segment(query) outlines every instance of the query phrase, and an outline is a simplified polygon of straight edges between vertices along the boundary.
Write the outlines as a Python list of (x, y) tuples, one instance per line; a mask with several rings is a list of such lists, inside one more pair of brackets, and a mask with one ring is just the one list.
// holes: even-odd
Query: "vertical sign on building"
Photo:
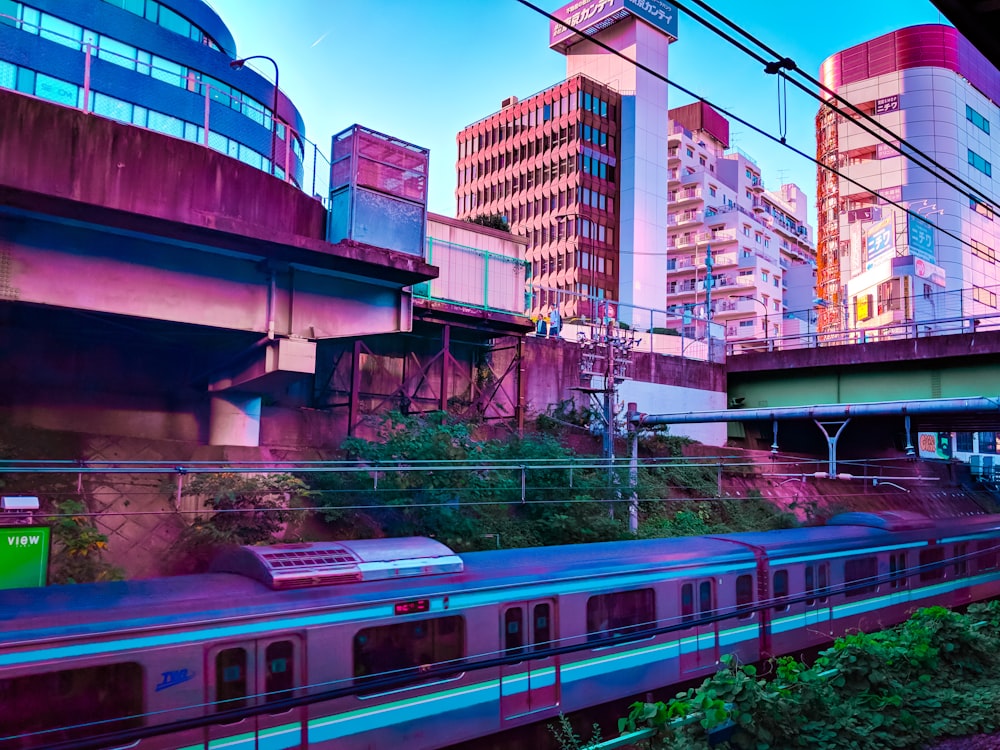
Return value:
[(889, 256), (895, 247), (894, 226), (893, 216), (891, 214), (870, 227), (866, 233), (865, 247), (866, 251), (866, 270), (871, 270), (875, 264)]
[(49, 527), (24, 526), (0, 527), (0, 589), (39, 587), (46, 585), (50, 542), (50, 531)]
[(935, 254), (933, 229), (923, 218), (908, 214), (908, 246), (910, 255), (931, 263), (935, 263)]

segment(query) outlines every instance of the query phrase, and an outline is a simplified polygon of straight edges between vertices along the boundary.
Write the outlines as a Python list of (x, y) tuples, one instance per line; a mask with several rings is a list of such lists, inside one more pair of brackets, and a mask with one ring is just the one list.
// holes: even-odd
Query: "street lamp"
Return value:
[(279, 70), (276, 61), (271, 57), (264, 55), (254, 55), (234, 60), (230, 62), (230, 68), (234, 70), (239, 70), (243, 68), (248, 61), (255, 59), (264, 59), (270, 62), (274, 66), (275, 74), (272, 108), (271, 139), (271, 168), (270, 173), (276, 176), (276, 144), (277, 122), (278, 95), (279, 89)]

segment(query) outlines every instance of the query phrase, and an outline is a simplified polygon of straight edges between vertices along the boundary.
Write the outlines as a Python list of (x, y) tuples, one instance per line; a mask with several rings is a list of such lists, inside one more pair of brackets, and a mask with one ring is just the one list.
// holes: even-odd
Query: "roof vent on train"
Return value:
[(827, 521), (827, 525), (853, 525), (864, 526), (891, 531), (901, 531), (928, 528), (933, 525), (933, 520), (922, 514), (911, 511), (881, 511), (877, 512), (846, 512), (834, 516)]
[(274, 589), (285, 589), (461, 572), (464, 566), (461, 558), (440, 542), (422, 537), (394, 538), (261, 546), (243, 546), (221, 556), (211, 566), (212, 572), (236, 573), (258, 580)]

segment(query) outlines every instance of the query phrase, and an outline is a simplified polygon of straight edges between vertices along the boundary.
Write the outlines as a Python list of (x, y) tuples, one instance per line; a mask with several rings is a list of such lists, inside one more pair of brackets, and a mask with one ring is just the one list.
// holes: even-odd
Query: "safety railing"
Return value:
[[(0, 61), (0, 86), (51, 102), (200, 144), (227, 155), (291, 183), (325, 203), (329, 194), (330, 161), (317, 145), (279, 118), (272, 117), (272, 110), (240, 90), (199, 71), (68, 23), (60, 27), (64, 33), (0, 13), (0, 24), (14, 27), (80, 53), (79, 68), (67, 68), (60, 78), (6, 61)], [(121, 81), (114, 81), (109, 64), (152, 78), (151, 86), (165, 84), (185, 91), (198, 104), (185, 110), (200, 113), (194, 118), (139, 105), (111, 94), (121, 88)], [(235, 111), (273, 135), (273, 153), (265, 154), (213, 127), (213, 118), (217, 120), (224, 110)]]
[(428, 263), (440, 267), (442, 273), (438, 278), (413, 286), (414, 297), (453, 303), (485, 311), (521, 315), (525, 314), (524, 299), (524, 287), (528, 264), (525, 260), (434, 238), (428, 237), (426, 258)]

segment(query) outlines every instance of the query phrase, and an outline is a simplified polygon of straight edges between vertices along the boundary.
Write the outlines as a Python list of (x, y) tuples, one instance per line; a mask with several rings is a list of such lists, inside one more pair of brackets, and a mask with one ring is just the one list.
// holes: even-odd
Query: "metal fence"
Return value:
[(525, 260), (434, 238), (428, 237), (426, 261), (441, 268), (441, 275), (437, 278), (412, 287), (415, 297), (451, 302), (485, 311), (525, 315), (525, 281), (528, 265)]

